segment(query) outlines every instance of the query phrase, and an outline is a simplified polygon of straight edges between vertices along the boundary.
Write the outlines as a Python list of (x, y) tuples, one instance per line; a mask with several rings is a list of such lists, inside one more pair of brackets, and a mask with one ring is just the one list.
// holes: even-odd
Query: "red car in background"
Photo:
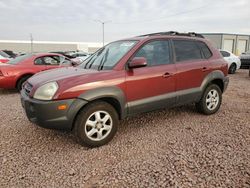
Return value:
[(59, 54), (49, 53), (41, 53), (37, 54), (29, 54), (17, 57), (17, 58), (11, 60), (6, 63), (0, 63), (0, 88), (8, 89), (12, 89), (16, 88), (20, 91), (24, 82), (33, 75), (39, 72), (44, 71), (51, 69), (63, 67), (68, 66), (72, 66), (76, 64), (74, 61), (72, 61), (64, 56)]

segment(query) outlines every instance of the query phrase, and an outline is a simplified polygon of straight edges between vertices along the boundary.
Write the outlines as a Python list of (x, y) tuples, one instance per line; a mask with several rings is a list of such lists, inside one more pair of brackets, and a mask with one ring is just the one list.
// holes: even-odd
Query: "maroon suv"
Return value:
[(21, 94), (21, 98), (22, 104), (30, 121), (47, 128), (64, 129), (72, 130), (80, 144), (90, 147), (96, 147), (107, 143), (114, 137), (120, 119), (141, 113), (191, 103), (195, 103), (198, 111), (208, 115), (215, 113), (220, 107), (222, 99), (222, 93), (226, 90), (229, 80), (227, 76), (227, 64), (223, 59), (219, 51), (215, 49), (212, 45), (199, 34), (191, 33), (183, 34), (175, 32), (165, 32), (145, 35), (118, 41), (110, 43), (96, 52), (78, 67), (70, 67), (42, 72), (37, 74), (29, 79), (24, 85)]

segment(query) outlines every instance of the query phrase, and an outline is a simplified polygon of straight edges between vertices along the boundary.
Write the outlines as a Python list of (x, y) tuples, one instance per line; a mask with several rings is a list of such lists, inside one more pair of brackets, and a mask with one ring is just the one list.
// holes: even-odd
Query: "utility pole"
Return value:
[(30, 33), (30, 37), (31, 45), (31, 53), (33, 53), (33, 37), (32, 33)]
[(111, 22), (110, 20), (108, 21), (95, 20), (93, 21), (98, 22), (102, 24), (102, 29), (103, 41), (103, 45), (104, 47), (105, 39), (105, 24)]

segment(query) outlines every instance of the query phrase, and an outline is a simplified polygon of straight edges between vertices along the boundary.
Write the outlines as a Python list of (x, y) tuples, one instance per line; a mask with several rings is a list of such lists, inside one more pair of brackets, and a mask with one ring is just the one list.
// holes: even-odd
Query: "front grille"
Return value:
[(30, 83), (27, 82), (25, 83), (23, 88), (26, 94), (27, 94), (28, 96), (31, 91), (33, 87)]

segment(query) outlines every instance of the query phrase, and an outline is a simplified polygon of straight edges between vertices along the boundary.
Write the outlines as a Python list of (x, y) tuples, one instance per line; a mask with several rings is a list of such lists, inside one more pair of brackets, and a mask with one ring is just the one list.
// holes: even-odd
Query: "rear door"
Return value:
[(175, 54), (175, 58), (177, 71), (176, 79), (177, 101), (178, 104), (183, 104), (192, 102), (197, 100), (200, 96), (201, 92), (199, 87), (200, 87), (204, 79), (209, 72), (210, 68), (208, 59), (213, 55), (206, 44), (200, 41), (183, 39), (174, 39), (173, 42)]
[(175, 78), (176, 68), (172, 60), (170, 44), (169, 40), (158, 40), (156, 41), (151, 41), (144, 45), (135, 53), (131, 59), (135, 57), (144, 57), (147, 61), (147, 66), (145, 67), (131, 69), (126, 72), (126, 95), (128, 103), (129, 114), (134, 114), (153, 110), (165, 107), (172, 106), (175, 104)]

